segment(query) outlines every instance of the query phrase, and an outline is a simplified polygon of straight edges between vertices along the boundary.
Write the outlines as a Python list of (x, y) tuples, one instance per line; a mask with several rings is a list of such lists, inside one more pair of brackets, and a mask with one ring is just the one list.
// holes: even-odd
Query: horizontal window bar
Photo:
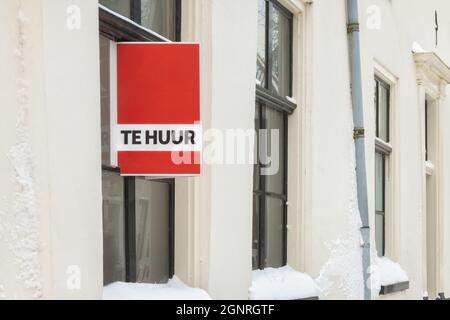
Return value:
[(262, 87), (257, 85), (256, 92), (256, 100), (261, 103), (285, 113), (290, 114), (294, 112), (297, 107), (297, 105), (291, 102), (284, 97), (279, 96), (273, 93)]
[(376, 151), (381, 153), (385, 155), (387, 155), (391, 154), (393, 149), (391, 145), (388, 143), (378, 138), (376, 138), (375, 141), (375, 145)]
[(254, 195), (263, 196), (268, 196), (274, 198), (281, 199), (279, 200), (287, 201), (287, 195), (284, 195), (270, 192), (266, 192), (258, 190), (257, 191), (253, 191)]

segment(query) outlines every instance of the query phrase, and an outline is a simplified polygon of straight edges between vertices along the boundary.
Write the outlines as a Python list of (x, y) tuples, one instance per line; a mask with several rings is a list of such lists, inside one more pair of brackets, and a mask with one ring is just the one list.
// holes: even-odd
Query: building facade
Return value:
[[(102, 299), (104, 287), (116, 282), (139, 283), (167, 283), (174, 275), (189, 287), (203, 289), (213, 299), (247, 299), (261, 296), (256, 283), (264, 268), (292, 274), (318, 289), (285, 296), (286, 288), (269, 275), (266, 287), (286, 298), (363, 299), (366, 286), (374, 299), (433, 299), (450, 294), (450, 203), (446, 195), (450, 190), (450, 101), (448, 97), (450, 77), (450, 3), (445, 0), (358, 0), (362, 91), (367, 189), (357, 185), (352, 97), (351, 58), (348, 35), (353, 26), (347, 24), (347, 0), (122, 0), (9, 0), (0, 2), (0, 177), (0, 297), (7, 299)], [(118, 42), (180, 42), (200, 43), (201, 53), (201, 116), (205, 137), (205, 159), (200, 177), (165, 177), (161, 178), (123, 177), (110, 161), (110, 119), (116, 93), (116, 46)], [(266, 164), (258, 158), (262, 139), (248, 139), (246, 147), (252, 161), (221, 161), (211, 144), (224, 136), (224, 141), (238, 139), (228, 132), (277, 129), (277, 170), (274, 174), (263, 174)], [(362, 224), (358, 207), (358, 193), (365, 192), (369, 209), (370, 245), (370, 267), (363, 264)], [(226, 150), (223, 158), (235, 160)], [(362, 275), (369, 271), (369, 281)]]

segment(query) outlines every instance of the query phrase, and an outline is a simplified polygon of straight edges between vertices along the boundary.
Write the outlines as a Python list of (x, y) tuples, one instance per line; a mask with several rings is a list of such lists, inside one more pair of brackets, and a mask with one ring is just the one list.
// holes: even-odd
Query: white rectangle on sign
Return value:
[(116, 151), (202, 151), (202, 126), (198, 124), (191, 125), (183, 124), (181, 125), (119, 125), (115, 128), (116, 146)]

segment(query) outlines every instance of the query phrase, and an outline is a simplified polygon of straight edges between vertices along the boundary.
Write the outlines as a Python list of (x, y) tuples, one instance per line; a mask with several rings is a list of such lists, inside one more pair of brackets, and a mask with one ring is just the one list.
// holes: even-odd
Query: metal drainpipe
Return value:
[(364, 115), (362, 93), (361, 59), (360, 52), (360, 43), (358, 11), (358, 0), (347, 0), (347, 24), (349, 47), (351, 74), (351, 91), (353, 110), (354, 133), (357, 183), (357, 192), (359, 211), (362, 222), (361, 233), (363, 241), (363, 247), (362, 260), (364, 284), (364, 300), (371, 300), (371, 290), (367, 285), (370, 274), (368, 273), (370, 265), (370, 231), (368, 210), (367, 187), (367, 181), (365, 155), (365, 140)]

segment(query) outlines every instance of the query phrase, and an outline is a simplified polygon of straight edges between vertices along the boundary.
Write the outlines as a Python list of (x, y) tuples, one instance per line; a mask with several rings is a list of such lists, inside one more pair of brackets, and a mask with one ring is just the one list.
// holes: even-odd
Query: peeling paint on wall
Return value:
[(43, 287), (41, 277), (40, 250), (40, 228), (38, 212), (38, 203), (35, 189), (34, 172), (30, 130), (28, 126), (28, 117), (30, 109), (30, 83), (26, 80), (27, 76), (26, 48), (28, 36), (31, 31), (29, 22), (22, 9), (22, 2), (19, 3), (17, 18), (17, 44), (13, 51), (17, 64), (16, 105), (17, 109), (16, 136), (15, 144), (8, 150), (7, 156), (14, 170), (13, 181), (15, 185), (15, 190), (11, 212), (6, 214), (7, 225), (3, 224), (3, 228), (8, 234), (8, 244), (14, 255), (17, 266), (16, 280), (20, 281), (26, 289), (31, 289), (34, 298), (41, 298)]

